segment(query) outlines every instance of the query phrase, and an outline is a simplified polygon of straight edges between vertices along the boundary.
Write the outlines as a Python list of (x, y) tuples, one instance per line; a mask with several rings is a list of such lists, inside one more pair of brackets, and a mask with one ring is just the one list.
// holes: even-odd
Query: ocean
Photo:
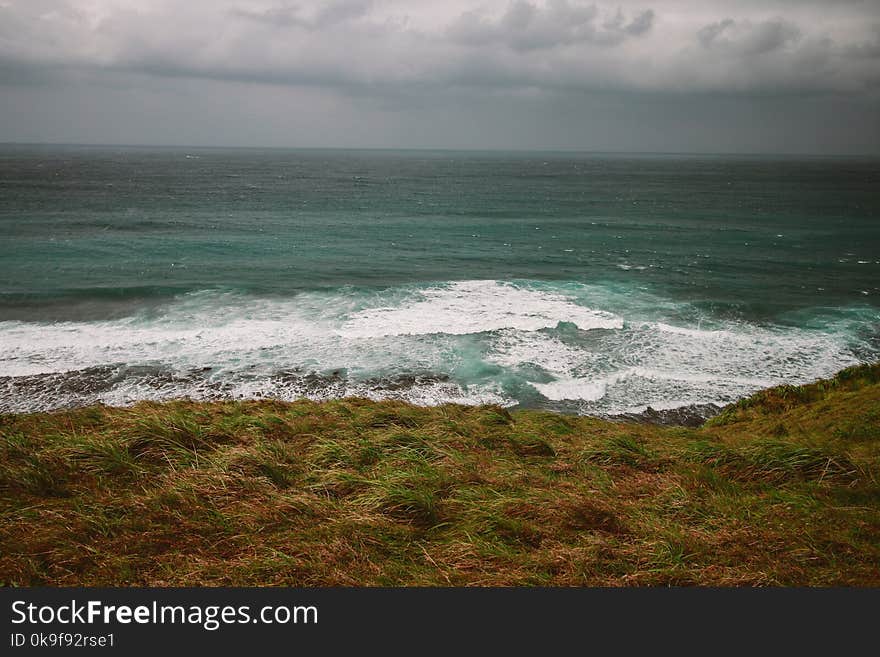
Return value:
[(700, 417), (768, 385), (808, 382), (880, 355), (880, 163), (877, 159), (701, 155), (145, 148), (140, 147), (0, 146), (0, 411), (15, 412), (188, 397), (198, 399), (394, 398), (425, 405), (488, 403), (602, 416), (686, 408)]

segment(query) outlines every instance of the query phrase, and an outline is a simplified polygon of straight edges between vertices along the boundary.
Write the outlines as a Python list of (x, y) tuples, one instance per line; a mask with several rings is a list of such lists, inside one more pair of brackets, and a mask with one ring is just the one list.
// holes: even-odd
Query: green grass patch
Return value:
[(449, 405), (432, 408), (365, 400), (141, 403), (130, 408), (97, 407), (50, 413), (0, 416), (0, 580), (7, 585), (290, 585), (294, 586), (495, 585), (880, 585), (880, 366), (851, 367), (828, 381), (770, 389), (732, 406), (699, 430), (640, 425), (543, 412)]

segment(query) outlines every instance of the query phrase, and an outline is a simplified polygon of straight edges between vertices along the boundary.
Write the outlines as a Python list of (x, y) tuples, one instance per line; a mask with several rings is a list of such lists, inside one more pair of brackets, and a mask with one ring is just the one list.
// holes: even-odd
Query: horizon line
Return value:
[(363, 146), (278, 146), (256, 145), (233, 145), (215, 144), (209, 145), (164, 143), (160, 144), (109, 142), (62, 142), (0, 141), (0, 147), (16, 146), (112, 148), (171, 149), (251, 150), (301, 151), (391, 151), (426, 152), (501, 153), (547, 153), (570, 154), (615, 155), (657, 155), (736, 156), (744, 157), (757, 156), (828, 158), (852, 157), (857, 158), (880, 158), (880, 152), (830, 152), (826, 153), (789, 151), (682, 151), (670, 150), (654, 151), (544, 148), (504, 148), (496, 147), (474, 148), (459, 148), (440, 146), (395, 147)]

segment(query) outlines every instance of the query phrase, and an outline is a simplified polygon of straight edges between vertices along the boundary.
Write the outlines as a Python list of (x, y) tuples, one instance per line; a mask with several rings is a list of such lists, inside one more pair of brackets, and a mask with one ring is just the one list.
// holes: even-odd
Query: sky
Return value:
[(647, 0), (592, 3), (575, 0), (449, 0), (444, 2), (377, 0), (0, 0), (0, 142), (292, 147), (500, 149), (677, 152), (880, 154), (880, 0)]

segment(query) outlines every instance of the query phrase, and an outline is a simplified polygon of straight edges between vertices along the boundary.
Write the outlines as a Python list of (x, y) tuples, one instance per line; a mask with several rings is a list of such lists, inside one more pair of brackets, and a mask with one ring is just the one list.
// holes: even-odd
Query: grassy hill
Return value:
[(880, 364), (852, 368), (817, 384), (769, 389), (730, 407), (700, 429), (666, 428), (493, 407), (444, 406), (431, 408), (355, 399), (328, 402), (142, 403), (130, 408), (95, 407), (56, 413), (0, 416), (0, 583), (7, 585), (788, 585), (880, 585)]

